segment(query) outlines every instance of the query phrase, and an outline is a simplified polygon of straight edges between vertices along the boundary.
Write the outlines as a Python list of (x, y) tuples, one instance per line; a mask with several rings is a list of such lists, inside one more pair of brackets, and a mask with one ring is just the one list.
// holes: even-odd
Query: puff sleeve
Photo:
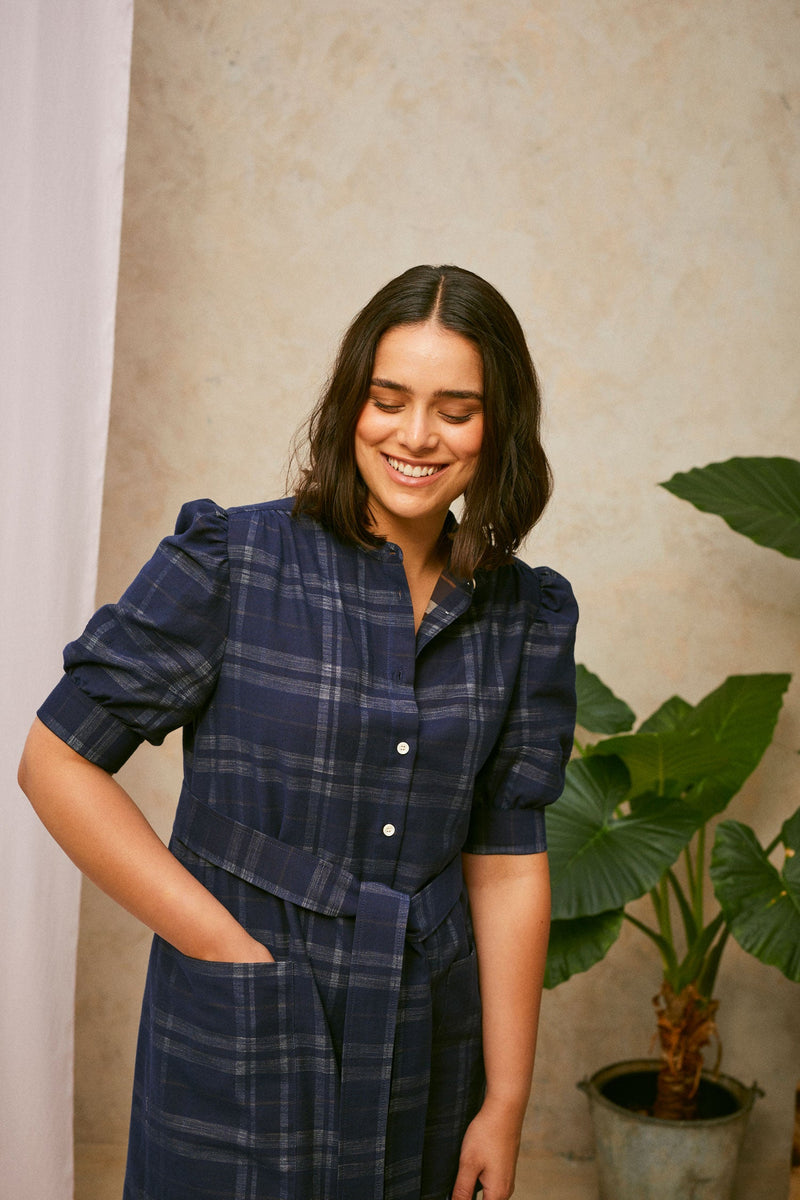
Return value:
[(469, 833), (463, 850), (474, 854), (535, 853), (546, 849), (544, 807), (557, 799), (563, 790), (565, 769), (571, 753), (576, 713), (574, 646), (578, 609), (568, 580), (547, 568), (528, 569), (536, 590), (514, 692), (499, 739), (476, 780)]
[(226, 514), (208, 499), (183, 505), (173, 535), (163, 540), (155, 553), (117, 603), (99, 608), (81, 636), (64, 649), (65, 674), (36, 714), (47, 727), (82, 756), (111, 772), (117, 771), (143, 740), (159, 745), (168, 732), (189, 722), (207, 703), (215, 687), (227, 637), (230, 598)]

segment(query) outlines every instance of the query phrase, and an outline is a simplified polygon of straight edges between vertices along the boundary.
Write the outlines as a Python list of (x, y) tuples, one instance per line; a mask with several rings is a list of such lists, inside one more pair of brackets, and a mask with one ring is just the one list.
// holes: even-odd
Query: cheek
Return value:
[(365, 407), (362, 411), (356, 424), (355, 433), (356, 449), (358, 449), (359, 442), (370, 445), (380, 439), (380, 433), (372, 411), (369, 407)]
[(462, 472), (462, 486), (466, 487), (473, 479), (478, 469), (483, 441), (483, 429), (473, 432), (469, 439), (466, 439), (461, 448)]
[(477, 466), (483, 442), (483, 425), (482, 421), (478, 427), (469, 430), (469, 434), (465, 438), (462, 451), (463, 457), (472, 461), (473, 466)]

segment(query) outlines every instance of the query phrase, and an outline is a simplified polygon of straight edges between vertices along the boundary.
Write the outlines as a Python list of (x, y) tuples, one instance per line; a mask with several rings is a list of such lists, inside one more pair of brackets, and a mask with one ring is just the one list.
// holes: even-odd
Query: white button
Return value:
[(382, 833), (387, 837), (391, 837), (395, 834), (396, 830), (395, 826), (390, 823), (386, 823), (383, 827)]
[(410, 747), (408, 743), (404, 741), (402, 741), (397, 744), (396, 748), (399, 755), (405, 755), (409, 753)]

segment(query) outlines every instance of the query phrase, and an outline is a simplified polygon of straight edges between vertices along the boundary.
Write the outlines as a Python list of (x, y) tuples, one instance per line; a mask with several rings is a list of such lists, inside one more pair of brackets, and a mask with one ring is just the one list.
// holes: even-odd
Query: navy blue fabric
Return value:
[[(221, 511), (209, 500), (184, 506), (173, 536), (165, 540), (117, 605), (103, 607), (65, 652), (66, 673), (38, 715), (78, 753), (114, 772), (144, 739), (158, 744), (170, 730), (184, 727), (185, 774), (172, 851), (277, 958), (274, 964), (198, 963), (155, 938), (142, 1013), (125, 1200), (279, 1200), (313, 1196), (323, 1200), (442, 1200), (453, 1186), (462, 1134), (480, 1103), (483, 1084), (477, 968), (465, 895), (458, 879), (453, 893), (436, 881), (450, 878), (459, 853), (534, 853), (545, 849), (543, 808), (560, 795), (573, 732), (575, 604), (567, 582), (550, 570), (516, 562), (466, 584), (443, 575), (417, 634), (400, 551), (391, 544), (374, 551), (345, 546), (313, 522), (291, 518), (291, 500)], [(285, 861), (266, 850), (287, 846)]]

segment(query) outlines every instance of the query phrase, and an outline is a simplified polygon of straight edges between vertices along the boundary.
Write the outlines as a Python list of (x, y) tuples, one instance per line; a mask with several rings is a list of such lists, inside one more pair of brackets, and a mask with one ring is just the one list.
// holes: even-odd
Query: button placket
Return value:
[(416, 640), (411, 619), (412, 609), (400, 553), (387, 550), (387, 567), (391, 573), (390, 596), (396, 596), (397, 604), (402, 611), (400, 619), (389, 626), (384, 650), (387, 694), (391, 707), (391, 731), (386, 747), (387, 765), (382, 802), (377, 814), (378, 822), (376, 832), (379, 845), (375, 847), (378, 857), (394, 863), (400, 851), (405, 826), (415, 754), (418, 714), (413, 684), (414, 675)]

